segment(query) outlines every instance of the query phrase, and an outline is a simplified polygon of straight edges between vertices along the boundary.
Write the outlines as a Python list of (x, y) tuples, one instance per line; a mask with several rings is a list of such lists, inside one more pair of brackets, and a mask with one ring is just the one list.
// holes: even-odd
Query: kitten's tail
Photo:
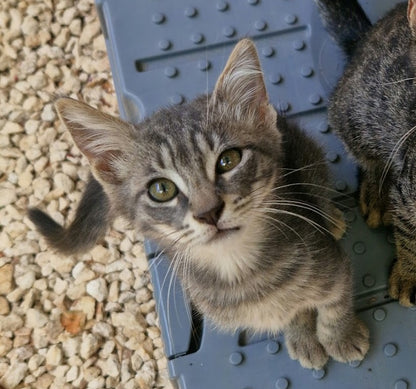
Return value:
[(320, 15), (325, 28), (338, 45), (342, 47), (347, 56), (351, 57), (356, 47), (357, 42), (364, 36), (371, 26), (371, 23), (358, 3), (357, 0), (314, 0), (319, 10)]
[(28, 209), (28, 214), (29, 218), (35, 225), (40, 234), (44, 236), (50, 246), (56, 249), (61, 253), (66, 255), (80, 253), (84, 252), (91, 248), (106, 232), (109, 226), (111, 219), (110, 205), (107, 196), (103, 190), (102, 186), (91, 176), (90, 177), (80, 203), (76, 212), (75, 218), (69, 226), (65, 229), (57, 223), (49, 216), (37, 208)]

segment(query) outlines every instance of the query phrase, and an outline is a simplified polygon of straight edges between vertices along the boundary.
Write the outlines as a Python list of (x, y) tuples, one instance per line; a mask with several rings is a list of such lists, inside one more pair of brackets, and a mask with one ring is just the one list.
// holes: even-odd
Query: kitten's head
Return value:
[(69, 99), (59, 99), (56, 104), (58, 112), (80, 150), (89, 160), (94, 176), (102, 185), (114, 207), (131, 220), (146, 236), (159, 242), (174, 253), (187, 251), (203, 266), (214, 256), (228, 255), (232, 257), (250, 256), (248, 251), (261, 239), (267, 228), (264, 212), (260, 210), (263, 201), (271, 196), (273, 189), (278, 182), (281, 150), (281, 137), (276, 125), (276, 112), (269, 103), (256, 49), (250, 40), (244, 39), (237, 44), (216, 84), (212, 95), (198, 98), (188, 104), (162, 109), (137, 125), (129, 124), (98, 111), (82, 103)]

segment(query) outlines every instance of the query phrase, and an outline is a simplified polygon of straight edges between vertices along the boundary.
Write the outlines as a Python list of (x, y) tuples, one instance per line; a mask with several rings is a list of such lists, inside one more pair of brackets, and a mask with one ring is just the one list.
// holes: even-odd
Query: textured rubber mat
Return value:
[[(269, 95), (273, 104), (291, 120), (295, 121), (323, 146), (333, 175), (334, 198), (346, 207), (345, 217), (348, 222), (348, 232), (341, 242), (354, 264), (354, 288), (356, 308), (371, 330), (371, 346), (369, 354), (361, 364), (341, 364), (331, 360), (324, 370), (314, 371), (301, 368), (299, 363), (290, 359), (281, 338), (272, 339), (264, 335), (251, 338), (243, 332), (232, 335), (218, 333), (209, 322), (194, 315), (177, 281), (170, 275), (168, 259), (159, 256), (156, 243), (146, 242), (146, 251), (151, 265), (151, 271), (171, 378), (182, 389), (222, 389), (349, 388), (378, 389), (385, 388), (404, 389), (416, 386), (416, 372), (410, 366), (416, 352), (416, 311), (404, 308), (391, 301), (387, 293), (387, 278), (394, 252), (392, 233), (388, 229), (369, 230), (363, 221), (356, 206), (357, 169), (347, 156), (340, 141), (329, 130), (326, 119), (326, 100), (344, 68), (343, 55), (324, 31), (312, 0), (243, 0), (239, 1), (167, 0), (96, 0), (106, 41), (121, 113), (124, 119), (135, 122), (162, 106), (182, 103), (212, 89), (235, 43), (242, 37), (253, 37), (259, 52)], [(361, 5), (373, 23), (399, 1), (391, 0), (361, 0)]]

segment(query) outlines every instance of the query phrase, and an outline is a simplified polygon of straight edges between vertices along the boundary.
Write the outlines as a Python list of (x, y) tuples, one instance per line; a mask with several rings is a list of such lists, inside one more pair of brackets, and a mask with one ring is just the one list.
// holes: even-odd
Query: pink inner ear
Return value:
[(415, 33), (416, 29), (416, 17), (415, 0), (409, 0), (408, 2), (407, 15), (408, 21), (413, 33)]
[[(122, 181), (116, 171), (112, 163), (117, 157), (121, 155), (121, 152), (116, 150), (112, 151), (107, 151), (103, 153), (96, 155), (90, 159), (90, 162), (94, 168), (95, 172), (94, 173), (99, 176), (100, 179), (110, 184), (117, 185), (121, 184)], [(89, 160), (89, 157), (86, 153), (86, 155)]]

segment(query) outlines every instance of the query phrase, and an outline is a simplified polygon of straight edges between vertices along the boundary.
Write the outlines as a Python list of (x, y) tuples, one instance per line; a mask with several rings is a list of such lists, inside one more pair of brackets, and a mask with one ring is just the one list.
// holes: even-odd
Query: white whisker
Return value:
[(380, 83), (381, 86), (397, 84), (408, 81), (415, 80), (416, 78), (414, 77), (409, 77), (411, 78), (407, 78), (395, 81), (390, 82), (386, 82)]
[(403, 135), (396, 144), (393, 148), (389, 156), (382, 172), (382, 174), (380, 180), (379, 193), (381, 193), (382, 187), (389, 171), (392, 165), (393, 165), (393, 161), (395, 156), (399, 150), (406, 141), (416, 128), (416, 126), (414, 126)]

